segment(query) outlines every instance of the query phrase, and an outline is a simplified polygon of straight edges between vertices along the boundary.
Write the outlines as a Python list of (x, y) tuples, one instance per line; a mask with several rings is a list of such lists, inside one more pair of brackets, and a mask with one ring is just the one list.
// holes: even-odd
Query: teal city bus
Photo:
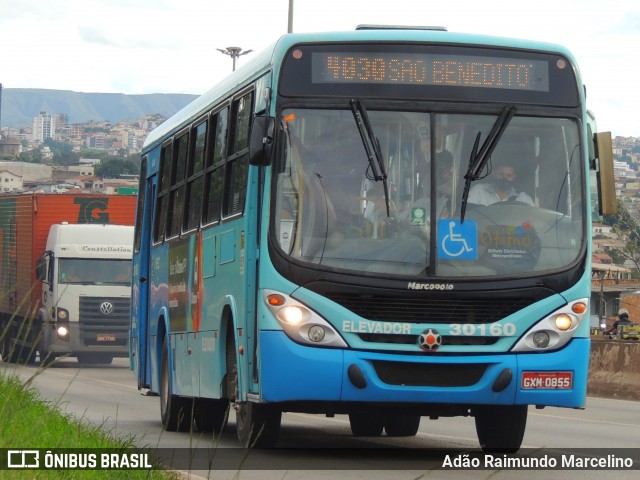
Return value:
[(473, 416), (480, 445), (485, 450), (516, 451), (522, 444), (529, 405), (584, 408), (590, 347), (589, 330), (591, 216), (616, 211), (610, 133), (596, 133), (594, 119), (585, 108), (585, 91), (574, 57), (563, 47), (545, 43), (452, 33), (438, 28), (361, 27), (351, 32), (286, 35), (149, 134), (143, 149), (134, 247), (130, 353), (139, 388), (160, 395), (162, 425), (168, 430), (222, 431), (233, 408), (238, 438), (243, 446), (276, 446), (283, 411), (347, 415), (355, 436), (409, 436), (417, 434), (421, 417)]

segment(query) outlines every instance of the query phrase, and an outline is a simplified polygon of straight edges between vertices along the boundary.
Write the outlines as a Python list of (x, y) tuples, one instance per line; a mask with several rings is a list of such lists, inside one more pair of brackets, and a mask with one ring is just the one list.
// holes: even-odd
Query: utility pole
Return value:
[(228, 47), (225, 49), (216, 49), (220, 52), (231, 57), (233, 62), (232, 66), (233, 70), (231, 71), (235, 71), (236, 67), (236, 59), (240, 56), (245, 55), (253, 51), (252, 49), (243, 51), (241, 47)]

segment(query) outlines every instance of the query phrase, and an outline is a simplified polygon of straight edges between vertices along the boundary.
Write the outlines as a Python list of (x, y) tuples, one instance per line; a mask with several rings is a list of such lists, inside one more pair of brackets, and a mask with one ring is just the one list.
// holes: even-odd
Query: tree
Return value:
[(624, 245), (621, 249), (611, 249), (609, 253), (616, 263), (624, 263), (625, 259), (635, 264), (636, 270), (640, 270), (640, 226), (636, 220), (629, 212), (622, 201), (618, 199), (618, 214), (614, 216), (613, 228), (619, 240), (623, 241)]
[(95, 166), (95, 175), (105, 178), (112, 177), (116, 177), (122, 174), (138, 174), (139, 170), (137, 166), (128, 160), (113, 157), (106, 160)]

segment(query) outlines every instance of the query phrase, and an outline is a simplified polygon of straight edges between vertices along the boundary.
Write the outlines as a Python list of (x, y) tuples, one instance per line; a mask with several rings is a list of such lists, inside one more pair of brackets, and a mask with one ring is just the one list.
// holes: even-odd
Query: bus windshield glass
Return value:
[(112, 259), (92, 259), (70, 258), (61, 258), (58, 263), (59, 269), (59, 283), (91, 285), (131, 285), (131, 261), (124, 259), (120, 260)]
[[(374, 274), (411, 276), (476, 277), (537, 274), (566, 267), (576, 262), (584, 245), (584, 178), (581, 170), (578, 123), (573, 119), (524, 116), (516, 113), (495, 143), (484, 167), (470, 182), (465, 182), (470, 160), (488, 137), (500, 114), (446, 114), (421, 112), (378, 110), (368, 105), (369, 134), (379, 143), (385, 178), (381, 181), (365, 147), (352, 110), (289, 108), (282, 113), (279, 156), (277, 167), (273, 234), (280, 249), (295, 260), (327, 268)], [(465, 183), (471, 184), (464, 196)], [(462, 204), (466, 212), (461, 219)]]

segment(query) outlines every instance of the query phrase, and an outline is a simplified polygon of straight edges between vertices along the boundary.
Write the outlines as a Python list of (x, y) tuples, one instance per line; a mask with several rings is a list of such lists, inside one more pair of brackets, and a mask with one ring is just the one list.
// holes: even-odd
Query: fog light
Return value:
[(541, 331), (543, 332), (536, 332), (533, 336), (533, 341), (534, 345), (538, 348), (546, 348), (549, 344), (550, 338), (547, 332)]
[(62, 337), (66, 337), (68, 335), (69, 331), (67, 327), (62, 325), (63, 326), (58, 326), (57, 331), (58, 336)]
[(320, 342), (324, 339), (325, 335), (325, 331), (323, 327), (318, 325), (314, 325), (309, 329), (308, 334), (309, 339), (314, 342)]
[(559, 330), (564, 331), (568, 330), (572, 325), (572, 321), (570, 316), (566, 314), (561, 314), (556, 316), (555, 322), (556, 326)]
[(285, 307), (281, 312), (283, 320), (290, 324), (299, 324), (303, 319), (303, 313), (300, 308), (293, 306)]

